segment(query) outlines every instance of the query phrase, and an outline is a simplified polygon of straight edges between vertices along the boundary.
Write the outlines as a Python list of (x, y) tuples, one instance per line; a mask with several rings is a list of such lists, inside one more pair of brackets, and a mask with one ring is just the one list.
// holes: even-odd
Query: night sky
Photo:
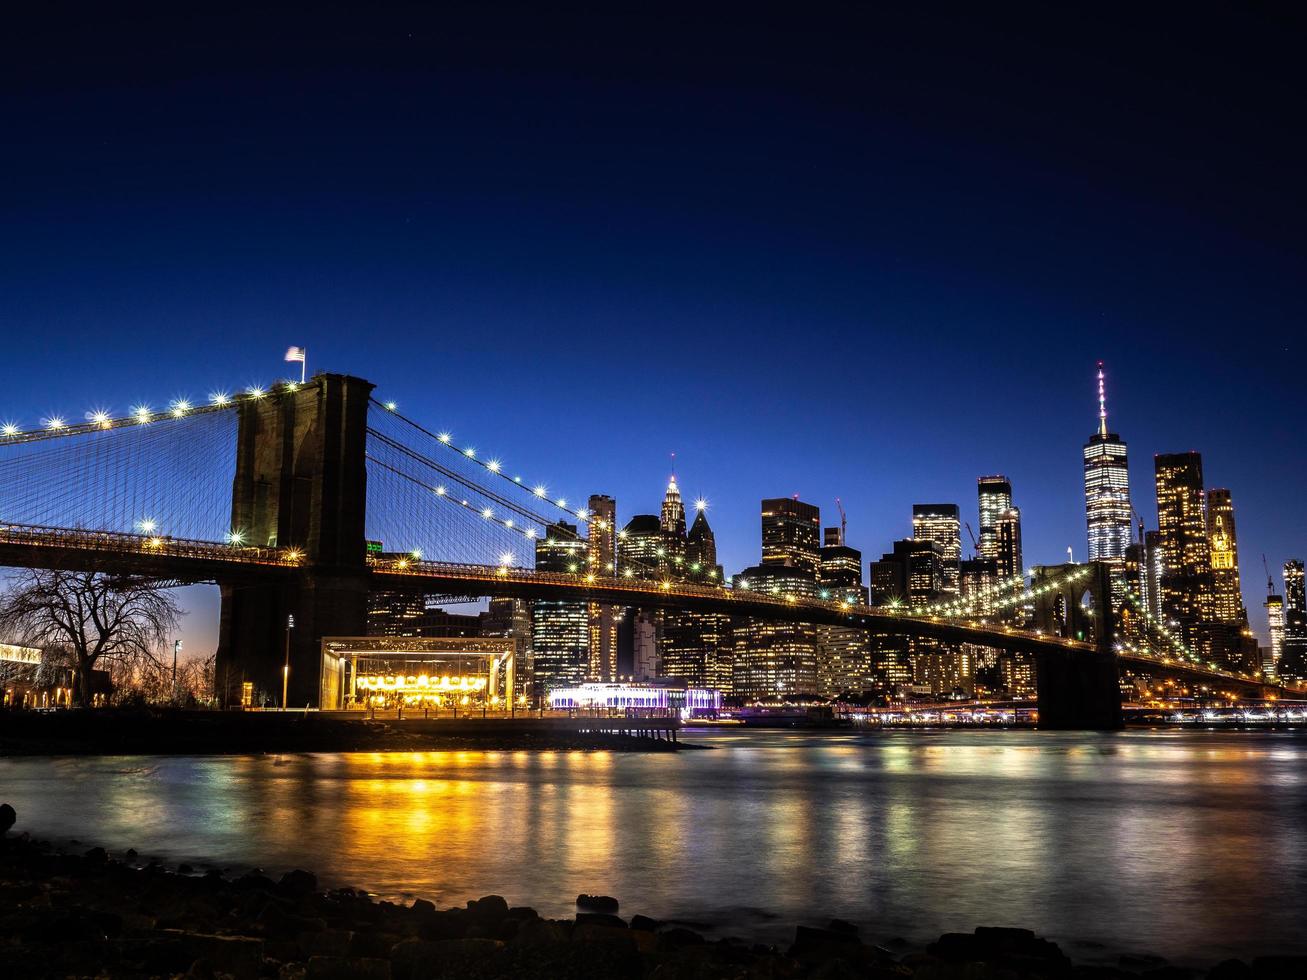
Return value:
[[(3, 230), (0, 243), (1, 418), (35, 425), (44, 416), (192, 396), (284, 376), (287, 345), (307, 346), (310, 367), (363, 375), (409, 414), (576, 498), (598, 491), (617, 497), (620, 519), (657, 509), (673, 452), (686, 496), (705, 495), (728, 573), (758, 561), (758, 498), (799, 493), (835, 524), (837, 495), (849, 513), (849, 541), (872, 560), (909, 530), (913, 502), (957, 501), (974, 527), (976, 476), (1007, 473), (1023, 513), (1026, 564), (1086, 557), (1080, 448), (1095, 426), (1094, 365), (1108, 364), (1110, 425), (1129, 442), (1134, 503), (1153, 526), (1152, 454), (1201, 450), (1209, 485), (1233, 490), (1245, 593), (1255, 627), (1264, 631), (1262, 562), (1307, 554), (1307, 441), (1304, 437), (1304, 24), (1279, 13), (1198, 6), (1173, 17), (1128, 7), (954, 14), (790, 5), (780, 14), (745, 5), (719, 14), (655, 4), (536, 9), (474, 4), (342, 12), (310, 7), (221, 16), (43, 8), (42, 22), (7, 22), (0, 45)], [(190, 594), (189, 650), (213, 645), (212, 590)]]

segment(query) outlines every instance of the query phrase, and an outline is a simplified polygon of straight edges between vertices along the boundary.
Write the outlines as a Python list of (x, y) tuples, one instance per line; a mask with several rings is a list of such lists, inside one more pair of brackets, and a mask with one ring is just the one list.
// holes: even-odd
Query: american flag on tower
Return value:
[(290, 346), (287, 351), (284, 360), (287, 362), (299, 362), (301, 365), (301, 383), (305, 381), (306, 349), (298, 346)]

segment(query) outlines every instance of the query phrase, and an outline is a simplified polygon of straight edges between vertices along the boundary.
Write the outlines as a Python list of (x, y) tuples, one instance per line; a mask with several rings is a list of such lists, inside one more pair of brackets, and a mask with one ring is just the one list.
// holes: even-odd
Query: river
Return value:
[(1019, 925), (1056, 939), (1074, 957), (1091, 963), (1127, 950), (1196, 963), (1261, 952), (1307, 953), (1307, 738), (1297, 734), (1140, 731), (1103, 735), (1022, 732), (869, 733), (687, 732), (685, 738), (712, 749), (674, 754), (494, 751), (217, 757), (24, 758), (0, 760), (0, 796), (19, 811), (19, 831), (222, 868), (312, 869), (325, 885), (353, 885), (393, 900), (421, 896), (447, 905), (494, 892), (555, 917), (570, 915), (578, 891), (615, 895), (624, 913), (674, 917), (731, 934), (783, 941), (797, 922), (841, 917), (859, 924), (866, 939), (919, 941), (981, 925)]

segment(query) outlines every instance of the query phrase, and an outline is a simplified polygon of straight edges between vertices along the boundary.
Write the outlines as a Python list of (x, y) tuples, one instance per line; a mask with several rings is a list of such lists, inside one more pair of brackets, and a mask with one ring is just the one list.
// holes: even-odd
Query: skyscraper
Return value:
[(1206, 528), (1201, 455), (1195, 452), (1155, 455), (1155, 479), (1159, 526), (1158, 540), (1161, 575), (1159, 585), (1162, 619), (1176, 621), (1182, 629), (1184, 638), (1191, 645), (1195, 642), (1198, 623), (1203, 620), (1210, 592), (1210, 551)]
[[(748, 699), (816, 693), (817, 687), (817, 648), (815, 627), (799, 623), (790, 624), (745, 617), (737, 621), (734, 630), (734, 662), (733, 685), (735, 695)], [(752, 567), (734, 577), (733, 587), (779, 596), (793, 596), (800, 599), (817, 597), (817, 588), (814, 574), (801, 566), (776, 562)]]
[(618, 534), (617, 548), (619, 573), (624, 577), (649, 578), (663, 577), (669, 573), (671, 565), (666, 546), (667, 538), (662, 529), (659, 517), (655, 515), (635, 515)]
[[(616, 546), (617, 536), (615, 499), (606, 495), (591, 495), (588, 502), (589, 520), (587, 561), (591, 573), (603, 577), (611, 577), (616, 574)], [(594, 680), (611, 681), (617, 673), (618, 614), (612, 605), (590, 603), (587, 610), (589, 625), (589, 677)]]
[[(582, 683), (590, 669), (590, 636), (587, 604), (575, 601), (534, 600), (532, 610), (532, 631), (534, 655), (534, 676), (537, 697), (545, 697), (552, 688)], [(535, 566), (537, 570), (575, 573), (587, 565), (588, 542), (578, 537), (576, 526), (561, 521), (546, 528), (546, 538), (536, 540)]]
[(1273, 593), (1274, 581), (1268, 579), (1268, 594), (1264, 604), (1267, 618), (1270, 643), (1268, 660), (1263, 663), (1263, 670), (1266, 675), (1277, 679), (1281, 678), (1280, 665), (1282, 660), (1285, 634), (1284, 613), (1284, 600), (1282, 596)]
[(997, 573), (1000, 579), (1012, 580), (1023, 577), (1025, 571), (1023, 563), (1021, 517), (1019, 508), (1008, 507), (998, 515), (996, 527), (996, 553)]
[(1208, 538), (1211, 575), (1211, 600), (1207, 615), (1212, 621), (1246, 624), (1247, 620), (1240, 585), (1236, 531), (1231, 495), (1229, 489), (1208, 489), (1206, 494)]
[(942, 582), (940, 591), (949, 596), (956, 597), (959, 593), (961, 548), (959, 507), (955, 504), (914, 504), (912, 512), (913, 539), (932, 541), (940, 545)]
[(706, 517), (706, 504), (702, 501), (697, 501), (695, 519), (688, 533), (685, 552), (686, 567), (691, 580), (714, 584), (720, 583), (722, 579), (722, 571), (717, 562), (715, 536)]
[(1127, 447), (1117, 434), (1108, 431), (1104, 374), (1100, 361), (1098, 373), (1099, 427), (1083, 448), (1084, 478), (1089, 560), (1106, 562), (1112, 567), (1114, 579), (1119, 579), (1124, 563), (1126, 549), (1131, 543), (1132, 519), (1127, 462)]
[(1300, 560), (1288, 560), (1283, 565), (1284, 593), (1282, 643), (1277, 675), (1281, 679), (1301, 683), (1307, 680), (1307, 595), (1304, 578), (1304, 563)]
[(980, 557), (998, 559), (998, 519), (1001, 514), (1012, 507), (1012, 485), (1006, 476), (994, 475), (978, 477), (979, 530), (980, 534), (979, 547)]
[(805, 570), (816, 580), (820, 564), (820, 512), (818, 507), (789, 497), (765, 499), (761, 502), (762, 547), (762, 565), (786, 565)]
[[(706, 686), (730, 693), (732, 689), (731, 638), (730, 617), (720, 613), (682, 610), (669, 610), (664, 613), (662, 636), (662, 676), (681, 678), (692, 686)], [(696, 516), (688, 534), (686, 548), (686, 574), (691, 580), (715, 583), (721, 582), (721, 569), (716, 563), (715, 538), (706, 515), (706, 505), (701, 501), (696, 503)]]
[(661, 528), (670, 535), (684, 537), (686, 533), (686, 522), (684, 505), (676, 481), (675, 474), (671, 474), (661, 510)]

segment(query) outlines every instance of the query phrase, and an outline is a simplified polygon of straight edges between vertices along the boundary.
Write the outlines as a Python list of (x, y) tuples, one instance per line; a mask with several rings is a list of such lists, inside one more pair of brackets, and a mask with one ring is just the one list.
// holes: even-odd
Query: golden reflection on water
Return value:
[(753, 922), (739, 908), (767, 909), (787, 931), (795, 920), (837, 916), (864, 923), (871, 937), (922, 936), (984, 924), (1021, 924), (1049, 933), (1162, 952), (1210, 948), (1225, 953), (1301, 941), (1297, 922), (1307, 916), (1306, 742), (1291, 738), (1162, 733), (1088, 736), (1035, 733), (831, 735), (731, 733), (698, 738), (718, 748), (674, 755), (470, 751), (136, 760), (0, 760), (0, 779), (33, 832), (87, 839), (93, 827), (99, 844), (232, 867), (311, 868), (329, 885), (354, 884), (387, 898), (425, 897), (449, 905), (493, 891), (551, 914), (567, 914), (581, 890), (617, 895), (624, 913), (730, 918), (738, 930)]

